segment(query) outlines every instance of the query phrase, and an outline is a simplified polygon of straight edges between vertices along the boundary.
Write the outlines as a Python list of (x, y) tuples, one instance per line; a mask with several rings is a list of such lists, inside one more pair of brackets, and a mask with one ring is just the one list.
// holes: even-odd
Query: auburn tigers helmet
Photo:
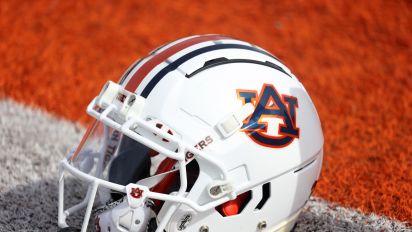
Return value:
[[(95, 231), (155, 231), (159, 232), (192, 231), (210, 232), (235, 231), (289, 231), (293, 227), (300, 212), (310, 196), (320, 173), (323, 153), (323, 136), (320, 121), (314, 105), (302, 84), (281, 61), (263, 49), (249, 43), (221, 35), (203, 35), (184, 38), (162, 46), (132, 65), (124, 74), (118, 83), (108, 81), (101, 92), (88, 106), (87, 113), (95, 118), (77, 148), (60, 162), (58, 225), (65, 231), (71, 230), (65, 219), (80, 209), (85, 209), (81, 231), (87, 231), (89, 221), (94, 221)], [(86, 183), (87, 193), (83, 201), (65, 210), (64, 203), (64, 181), (68, 173)]]

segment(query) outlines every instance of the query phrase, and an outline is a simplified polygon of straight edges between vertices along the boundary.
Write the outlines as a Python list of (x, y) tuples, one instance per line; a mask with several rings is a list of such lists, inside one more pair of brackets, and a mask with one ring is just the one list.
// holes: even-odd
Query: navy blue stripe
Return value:
[(207, 62), (206, 62), (204, 66), (200, 68), (189, 74), (185, 74), (187, 78), (191, 78), (201, 72), (210, 68), (215, 67), (221, 65), (235, 63), (250, 63), (267, 66), (275, 69), (281, 72), (282, 72), (288, 76), (291, 77), (288, 73), (284, 71), (281, 67), (271, 62), (267, 61), (264, 62), (256, 60), (244, 59), (230, 59), (224, 58), (227, 60), (218, 61), (214, 63), (208, 65)]
[(181, 57), (168, 65), (156, 74), (150, 81), (144, 89), (141, 94), (141, 96), (147, 98), (150, 93), (160, 80), (166, 75), (170, 72), (175, 70), (182, 64), (192, 58), (207, 52), (224, 49), (230, 49), (234, 48), (254, 51), (271, 57), (277, 60), (278, 59), (269, 53), (262, 50), (258, 48), (246, 45), (238, 44), (216, 44), (210, 46), (204, 47), (191, 52)]

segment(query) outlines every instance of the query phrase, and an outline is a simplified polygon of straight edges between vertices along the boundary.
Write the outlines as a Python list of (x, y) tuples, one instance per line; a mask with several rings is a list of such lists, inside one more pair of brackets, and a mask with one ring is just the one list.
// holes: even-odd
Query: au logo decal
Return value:
[[(272, 84), (263, 84), (260, 94), (255, 90), (248, 90), (238, 89), (237, 92), (238, 99), (240, 99), (244, 104), (251, 103), (255, 106), (255, 110), (243, 123), (241, 130), (247, 134), (253, 141), (263, 146), (275, 148), (285, 147), (291, 143), (295, 139), (299, 138), (299, 129), (296, 125), (296, 109), (298, 106), (298, 98), (291, 96), (282, 94), (281, 96)], [(283, 122), (279, 122), (277, 134), (269, 134), (268, 132), (271, 126), (278, 126), (268, 122), (270, 118), (279, 118)]]

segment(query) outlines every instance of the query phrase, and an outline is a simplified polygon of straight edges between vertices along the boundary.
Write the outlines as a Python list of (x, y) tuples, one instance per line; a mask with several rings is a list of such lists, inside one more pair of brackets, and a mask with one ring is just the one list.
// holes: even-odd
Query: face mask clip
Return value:
[(111, 105), (114, 105), (118, 110), (112, 116), (113, 118), (123, 122), (135, 117), (139, 117), (144, 109), (145, 102), (145, 98), (137, 95), (126, 90), (119, 85), (109, 80), (104, 86), (100, 93), (96, 99), (96, 105), (102, 109), (105, 109)]

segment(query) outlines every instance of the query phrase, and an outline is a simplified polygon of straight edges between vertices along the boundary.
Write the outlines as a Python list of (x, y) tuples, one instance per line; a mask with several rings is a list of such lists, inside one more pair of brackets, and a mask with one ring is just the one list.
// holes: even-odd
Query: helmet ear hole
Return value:
[(248, 203), (249, 203), (252, 198), (252, 191), (250, 190), (248, 191), (243, 193), (239, 195), (236, 199), (228, 201), (223, 204), (216, 207), (215, 209), (224, 217), (232, 216), (240, 214)]
[[(241, 194), (235, 199), (227, 202), (217, 207), (216, 208), (217, 211), (224, 217), (236, 215), (241, 213), (242, 211), (252, 198), (252, 191), (250, 190), (246, 192)], [(259, 202), (255, 208), (255, 210), (261, 210), (271, 196), (270, 189), (270, 182), (269, 182), (262, 185), (262, 198)]]

